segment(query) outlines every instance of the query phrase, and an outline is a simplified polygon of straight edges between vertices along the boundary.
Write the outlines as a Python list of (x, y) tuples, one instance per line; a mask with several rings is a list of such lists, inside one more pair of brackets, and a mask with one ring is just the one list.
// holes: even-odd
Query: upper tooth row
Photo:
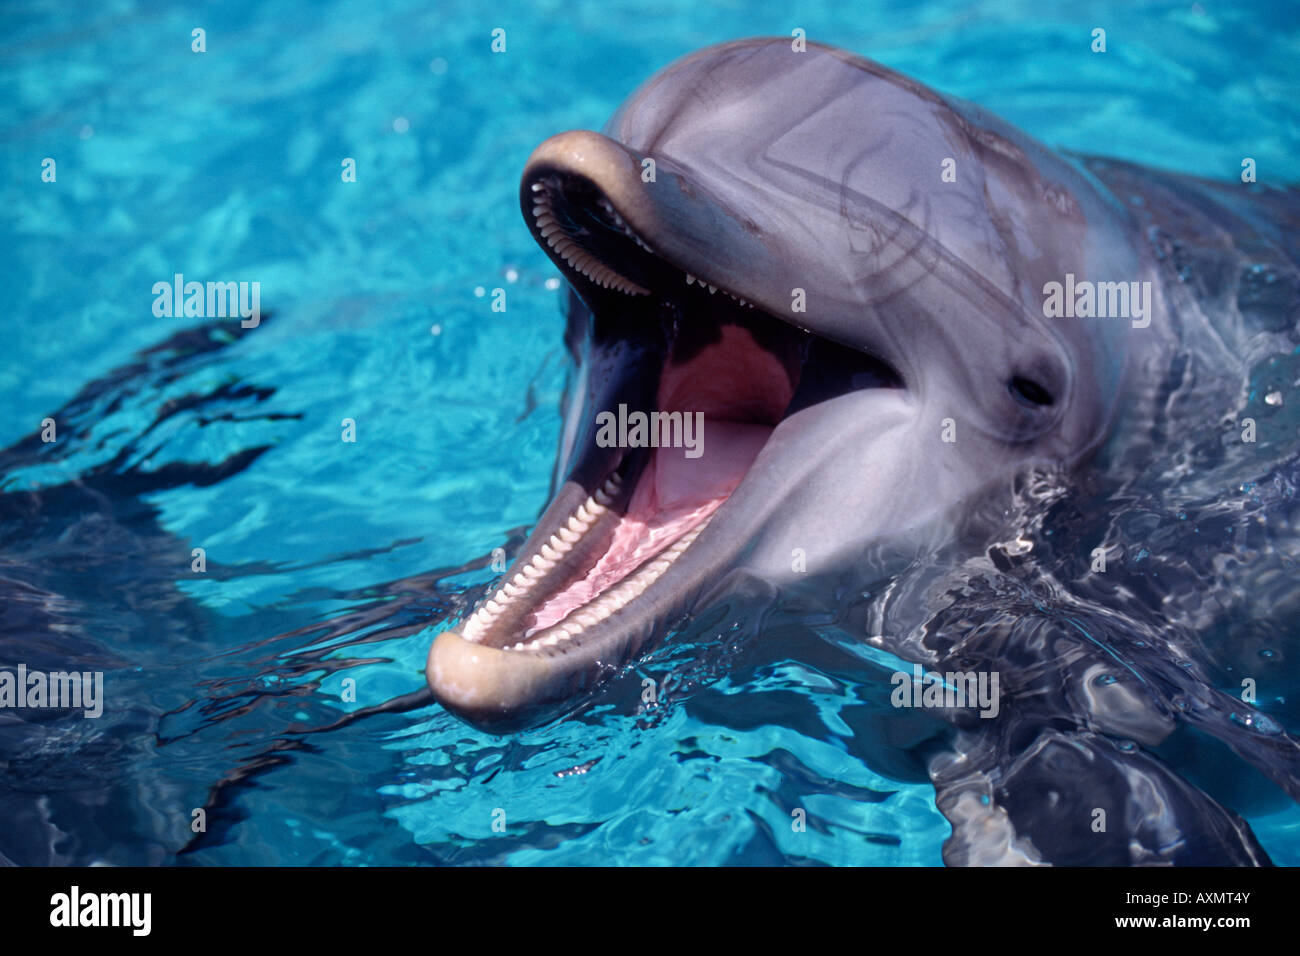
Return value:
[[(571, 267), (605, 288), (612, 288), (630, 295), (648, 295), (649, 291), (606, 266), (566, 235), (551, 209), (549, 197), (545, 194), (541, 183), (533, 183), (531, 189), (537, 196), (532, 210), (539, 232), (547, 242)], [(643, 249), (654, 255), (653, 250), (627, 224), (609, 201), (602, 198), (600, 204), (614, 219), (617, 225)], [(719, 291), (718, 287), (686, 273), (686, 284), (691, 285), (698, 281), (713, 294)], [(744, 307), (754, 309), (753, 303), (724, 290), (725, 294)]]
[[(631, 295), (648, 295), (649, 291), (621, 275), (598, 260), (565, 234), (550, 207), (549, 199), (543, 194), (538, 197), (532, 209), (538, 231), (548, 244), (553, 249), (574, 269), (602, 287), (613, 289)], [(534, 183), (532, 188), (535, 192), (539, 191), (540, 184)]]
[(461, 636), (468, 640), (474, 640), (500, 616), (509, 602), (525, 593), (563, 558), (597, 519), (608, 509), (619, 489), (621, 481), (618, 475), (613, 475), (578, 507), (565, 524), (549, 538), (515, 576), (500, 587), (493, 597), (482, 603), (466, 622)]
[[(714, 294), (720, 289), (716, 286), (705, 282), (701, 279), (699, 279), (688, 273), (685, 276), (686, 285), (690, 286), (697, 282), (703, 287), (707, 287), (710, 294)], [(740, 298), (725, 290), (722, 290), (724, 293), (742, 306), (749, 308), (754, 308), (753, 304), (742, 298)]]
[(614, 219), (616, 223), (624, 232), (628, 237), (632, 238), (637, 245), (653, 255), (655, 251), (647, 244), (642, 239), (623, 219), (622, 217), (609, 201), (601, 198), (600, 202), (602, 206)]

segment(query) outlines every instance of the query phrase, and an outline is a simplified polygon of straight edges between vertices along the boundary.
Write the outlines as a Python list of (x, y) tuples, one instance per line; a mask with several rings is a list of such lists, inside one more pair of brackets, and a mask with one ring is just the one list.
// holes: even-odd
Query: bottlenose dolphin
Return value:
[[(554, 717), (703, 609), (742, 594), (754, 607), (785, 603), (834, 614), (869, 585), (940, 553), (983, 554), (993, 542), (980, 516), (1029, 473), (1066, 474), (1137, 434), (1163, 396), (1154, 383), (1200, 313), (1190, 291), (1174, 287), (1142, 206), (1155, 189), (1168, 212), (1159, 225), (1175, 229), (1185, 208), (1211, 206), (1224, 237), (1249, 226), (1259, 234), (1277, 192), (1227, 195), (1229, 187), (1054, 152), (974, 105), (941, 95), (881, 65), (831, 47), (760, 38), (709, 47), (664, 69), (633, 94), (601, 132), (567, 131), (541, 143), (522, 172), (521, 203), (529, 228), (569, 283), (567, 344), (575, 362), (551, 501), (499, 586), (456, 627), (435, 637), (425, 669), (432, 693), (450, 712), (499, 733)], [(1010, 771), (949, 754), (930, 768), (955, 836), (944, 853), (950, 862), (1263, 862), (1267, 859), (1242, 820), (1141, 754), (1115, 751), (1048, 726)], [(1053, 814), (989, 795), (1014, 774), (1031, 784), (1105, 764), (1096, 787), (1154, 812), (1162, 826), (1096, 839), (1086, 855), (1052, 843)], [(1121, 314), (1056, 318), (1047, 304), (1049, 289), (1096, 287), (1114, 298), (1131, 289)], [(1100, 692), (1129, 729), (1163, 726), (1141, 702)], [(876, 644), (903, 659), (935, 662), (943, 656), (880, 635)], [(688, 454), (676, 431), (696, 412), (704, 415), (699, 457)], [(993, 642), (1001, 653), (1027, 652), (1022, 635)], [(646, 413), (650, 428), (630, 434), (628, 409)], [(619, 440), (610, 442), (609, 415), (620, 412)], [(984, 668), (997, 670), (998, 654), (977, 655)], [(1230, 349), (1221, 334), (1208, 347)]]

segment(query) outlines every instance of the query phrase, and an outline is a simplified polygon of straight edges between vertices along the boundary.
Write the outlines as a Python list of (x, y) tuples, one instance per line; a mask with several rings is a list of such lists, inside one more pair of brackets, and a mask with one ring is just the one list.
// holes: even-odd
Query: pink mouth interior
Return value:
[(792, 386), (778, 359), (755, 343), (747, 331), (730, 324), (722, 329), (722, 341), (708, 346), (686, 363), (666, 366), (658, 392), (659, 410), (704, 413), (702, 434), (694, 433), (699, 457), (687, 457), (688, 448), (656, 448), (640, 477), (607, 551), (585, 576), (554, 595), (538, 608), (526, 636), (559, 622), (568, 614), (598, 597), (707, 519), (721, 506), (745, 477), (792, 397)]

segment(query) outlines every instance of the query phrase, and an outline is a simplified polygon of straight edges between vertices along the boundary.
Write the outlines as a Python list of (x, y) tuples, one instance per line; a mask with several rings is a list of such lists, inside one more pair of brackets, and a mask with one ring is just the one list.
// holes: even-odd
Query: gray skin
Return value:
[[(974, 505), (1010, 497), (1015, 479), (1033, 468), (1067, 473), (1126, 435), (1152, 408), (1151, 370), (1167, 363), (1184, 330), (1163, 270), (1131, 205), (1143, 182), (1132, 170), (1059, 155), (985, 112), (856, 56), (813, 44), (796, 53), (788, 39), (738, 41), (702, 50), (655, 75), (624, 104), (602, 133), (566, 132), (541, 144), (524, 170), (521, 194), (526, 221), (571, 284), (569, 343), (577, 368), (567, 406), (554, 498), (505, 580), (511, 579), (565, 519), (623, 461), (624, 451), (596, 447), (593, 416), (623, 400), (636, 409), (652, 401), (662, 356), (640, 323), (650, 302), (676, 301), (675, 322), (728, 320), (729, 300), (684, 285), (683, 272), (756, 305), (756, 311), (885, 364), (893, 381), (861, 373), (858, 386), (817, 394), (817, 355), (804, 366), (792, 403), (743, 481), (691, 547), (636, 599), (560, 647), (504, 651), (517, 629), (477, 642), (446, 631), (432, 645), (426, 674), (435, 697), (463, 719), (501, 733), (563, 712), (693, 616), (726, 600), (756, 616), (779, 600), (834, 614), (845, 596), (940, 553), (979, 554), (991, 544)], [(1243, 821), (1150, 759), (1103, 747), (1095, 737), (1044, 732), (1014, 767), (965, 766), (948, 751), (929, 769), (955, 833), (944, 854), (950, 862), (1267, 862)], [(1051, 838), (1061, 820), (995, 793), (1013, 774), (1029, 788), (1091, 766), (1105, 797), (1161, 818), (1165, 830), (1137, 836), (1115, 823), (1114, 855), (1090, 856)], [(1151, 282), (1150, 320), (1043, 318), (1043, 287), (1069, 274), (1094, 281)], [(599, 287), (547, 246), (532, 211), (539, 195), (546, 196), (568, 236), (587, 254), (651, 294), (639, 296)], [(1170, 732), (1148, 704), (1114, 696), (1114, 724), (1141, 741)], [(944, 658), (883, 636), (876, 643), (906, 660), (942, 664)], [(1098, 176), (1124, 181), (1121, 202)], [(654, 255), (619, 238), (626, 226)], [(642, 176), (646, 158), (655, 161), (653, 182)], [(805, 570), (794, 570), (796, 548), (806, 555)], [(791, 308), (802, 289), (807, 311)], [(941, 175), (950, 158), (956, 181)]]

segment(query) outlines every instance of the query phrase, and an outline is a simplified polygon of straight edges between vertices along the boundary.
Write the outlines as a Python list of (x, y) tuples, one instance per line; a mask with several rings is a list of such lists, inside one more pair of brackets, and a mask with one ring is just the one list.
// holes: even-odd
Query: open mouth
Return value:
[[(623, 349), (632, 368), (597, 418), (570, 474), (570, 496), (558, 498), (542, 518), (501, 586), (464, 621), (458, 637), (471, 644), (516, 655), (563, 656), (606, 637), (612, 624), (656, 589), (656, 583), (691, 550), (707, 546), (709, 525), (751, 473), (767, 441), (782, 421), (807, 406), (855, 389), (900, 387), (900, 377), (887, 363), (803, 330), (747, 300), (742, 282), (723, 276), (700, 276), (660, 255), (592, 181), (571, 171), (544, 167), (531, 170), (522, 187), (533, 235), (562, 270), (593, 316), (588, 334), (603, 350)], [(618, 663), (618, 654), (601, 653), (604, 663)]]

